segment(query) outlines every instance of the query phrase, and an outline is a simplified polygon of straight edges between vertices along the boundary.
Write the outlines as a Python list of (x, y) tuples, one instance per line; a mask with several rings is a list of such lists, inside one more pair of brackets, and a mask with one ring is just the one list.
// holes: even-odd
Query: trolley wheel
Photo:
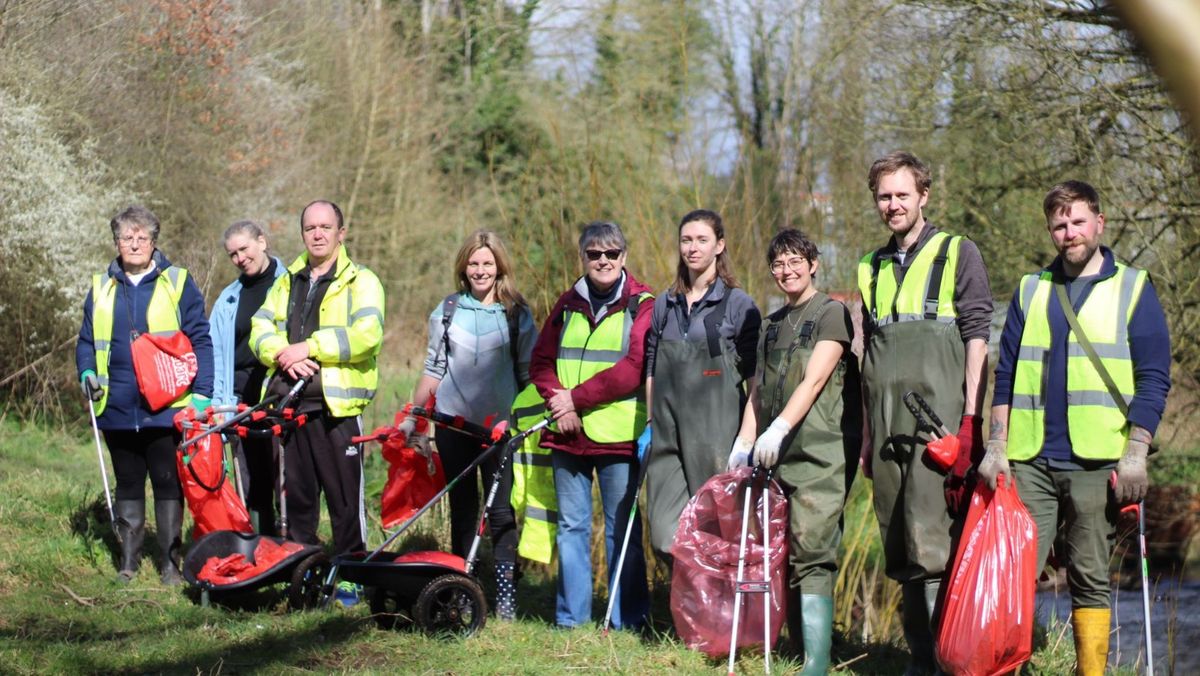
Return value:
[(416, 624), (427, 633), (455, 635), (464, 637), (469, 636), (483, 627), (486, 619), (487, 607), (483, 592), (478, 583), (468, 577), (458, 574), (447, 574), (432, 580), (420, 592), (413, 606), (413, 617)]
[(292, 575), (288, 592), (288, 605), (291, 610), (307, 610), (315, 608), (319, 605), (321, 598), (321, 590), (330, 571), (331, 565), (330, 557), (322, 551), (313, 554), (301, 560), (297, 565)]
[(379, 628), (386, 630), (397, 629), (411, 621), (410, 613), (411, 597), (406, 597), (396, 591), (382, 587), (375, 587), (371, 592), (369, 601), (372, 615)]

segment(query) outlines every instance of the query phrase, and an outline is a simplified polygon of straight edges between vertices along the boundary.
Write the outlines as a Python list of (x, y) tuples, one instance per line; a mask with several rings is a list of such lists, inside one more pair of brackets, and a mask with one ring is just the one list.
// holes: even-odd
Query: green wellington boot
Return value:
[(828, 673), (830, 664), (830, 653), (832, 640), (833, 606), (833, 597), (813, 594), (801, 594), (800, 598), (802, 618), (803, 645), (805, 656), (801, 676), (822, 676)]

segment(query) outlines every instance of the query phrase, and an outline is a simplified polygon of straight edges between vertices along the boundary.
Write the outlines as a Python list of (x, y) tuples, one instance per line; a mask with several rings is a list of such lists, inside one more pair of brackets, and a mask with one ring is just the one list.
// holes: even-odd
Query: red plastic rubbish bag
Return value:
[(250, 579), (270, 570), (283, 560), (295, 553), (304, 549), (303, 545), (288, 541), (278, 544), (268, 538), (263, 537), (257, 544), (253, 555), (254, 559), (253, 563), (247, 559), (245, 555), (238, 553), (223, 557), (210, 557), (197, 575), (197, 579), (209, 582), (215, 585), (226, 585)]
[(130, 345), (135, 374), (139, 389), (152, 411), (159, 411), (184, 395), (188, 390), (198, 371), (197, 358), (188, 337), (180, 330), (165, 336), (142, 333)]
[[(226, 479), (223, 444), (220, 434), (214, 433), (191, 445), (186, 450), (177, 450), (177, 468), (184, 495), (194, 520), (193, 541), (212, 531), (227, 530), (249, 533), (253, 531), (246, 508), (230, 483)], [(196, 422), (193, 409), (188, 407), (175, 414), (174, 421), (176, 428), (182, 431), (186, 441), (203, 433), (203, 429)], [(193, 423), (185, 426), (185, 422)]]
[(381, 497), (382, 506), (381, 515), (384, 529), (396, 527), (408, 519), (437, 494), (447, 483), (439, 456), (435, 452), (428, 459), (412, 448), (405, 446), (407, 442), (403, 435), (393, 435), (382, 443), (382, 455), (389, 464), (388, 478)]
[(994, 492), (982, 481), (977, 482), (949, 578), (937, 641), (937, 659), (946, 673), (982, 676), (1007, 673), (1028, 660), (1032, 652), (1037, 539), (1036, 526), (1020, 499), (1017, 490), (1001, 476)]
[[(728, 655), (733, 620), (743, 508), (752, 468), (742, 467), (713, 477), (706, 482), (683, 510), (671, 551), (675, 561), (671, 586), (670, 602), (675, 628), (687, 646), (714, 658)], [(771, 642), (775, 643), (785, 618), (785, 602), (788, 531), (787, 500), (778, 484), (771, 480), (769, 487)], [(763, 492), (756, 488), (751, 506), (743, 580), (762, 580), (764, 552), (761, 520)], [(737, 643), (739, 647), (763, 644), (765, 594), (743, 593)]]

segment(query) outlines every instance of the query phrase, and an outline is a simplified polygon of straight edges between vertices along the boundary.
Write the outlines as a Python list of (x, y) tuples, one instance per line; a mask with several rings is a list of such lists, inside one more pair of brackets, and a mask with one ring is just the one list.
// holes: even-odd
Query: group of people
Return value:
[[(1079, 674), (1102, 674), (1107, 653), (1109, 616), (1108, 562), (1120, 503), (1142, 499), (1147, 487), (1146, 458), (1170, 388), (1169, 338), (1163, 310), (1145, 272), (1119, 262), (1100, 242), (1105, 220), (1095, 189), (1073, 180), (1052, 187), (1042, 206), (1056, 257), (1046, 269), (1027, 275), (1013, 294), (1000, 342), (988, 439), (982, 429), (993, 299), (981, 252), (969, 238), (937, 229), (923, 216), (932, 185), (929, 169), (911, 153), (895, 151), (872, 164), (867, 182), (890, 239), (858, 262), (863, 355), (850, 351), (856, 330), (849, 307), (817, 289), (818, 245), (795, 228), (779, 230), (763, 254), (784, 304), (766, 318), (735, 280), (722, 216), (701, 208), (680, 218), (676, 279), (659, 295), (625, 269), (629, 246), (618, 224), (599, 221), (584, 225), (577, 244), (583, 275), (559, 297), (539, 329), (515, 283), (510, 256), (497, 233), (482, 230), (468, 237), (454, 258), (455, 291), (430, 312), (427, 357), (412, 402), (476, 422), (531, 411), (553, 418), (521, 482), (544, 481), (553, 493), (553, 509), (527, 503), (521, 534), (511, 501), (500, 498), (487, 513), (495, 557), (497, 615), (515, 617), (518, 546), (558, 550), (556, 623), (564, 628), (592, 622), (592, 482), (597, 480), (604, 523), (605, 562), (613, 568), (627, 526), (631, 533), (612, 614), (613, 626), (636, 628), (645, 622), (649, 600), (640, 519), (626, 523), (637, 495), (640, 463), (646, 463), (646, 520), (655, 557), (671, 566), (671, 545), (686, 502), (713, 476), (748, 463), (773, 468), (789, 500), (788, 632), (810, 675), (828, 671), (843, 506), (858, 469), (871, 480), (888, 575), (902, 586), (902, 622), (913, 674), (937, 672), (933, 641), (941, 584), (974, 482), (1012, 481), (1038, 526), (1037, 557), (1044, 563), (1060, 530), (1071, 591)], [(325, 491), (337, 553), (364, 548), (361, 455), (349, 441), (376, 386), (375, 356), (383, 333), (383, 292), (376, 276), (351, 261), (341, 245), (345, 230), (337, 205), (318, 200), (300, 214), (305, 251), (290, 267), (268, 255), (264, 232), (252, 223), (235, 223), (225, 234), (226, 249), (243, 274), (217, 298), (210, 332), (196, 284), (155, 249), (159, 224), (147, 210), (133, 206), (111, 221), (119, 257), (92, 283), (76, 356), (85, 390), (100, 402), (100, 419), (118, 477), (117, 520), (124, 533), (121, 576), (134, 575), (144, 518), (143, 484), (148, 469), (154, 486), (164, 580), (177, 571), (179, 493), (169, 412), (149, 411), (139, 399), (128, 364), (130, 334), (182, 330), (190, 337), (201, 367), (190, 394), (171, 406), (257, 401), (264, 391), (310, 377), (301, 406), (317, 420), (287, 442), (286, 473), (292, 538), (315, 543), (319, 490)], [(918, 392), (942, 420), (958, 420), (959, 457), (947, 468), (925, 454), (926, 435), (902, 400)], [(479, 508), (479, 481), (460, 481), (450, 493), (451, 550), (467, 554)], [(433, 439), (448, 476), (459, 473), (480, 453), (478, 445), (438, 429)], [(251, 468), (250, 502), (259, 528), (269, 528), (272, 491), (263, 469)], [(413, 447), (428, 453), (431, 441), (414, 418), (400, 425)], [(501, 475), (500, 496), (508, 496), (514, 480), (511, 463)], [(496, 469), (495, 459), (480, 468), (485, 492)], [(248, 452), (268, 467), (269, 452)]]

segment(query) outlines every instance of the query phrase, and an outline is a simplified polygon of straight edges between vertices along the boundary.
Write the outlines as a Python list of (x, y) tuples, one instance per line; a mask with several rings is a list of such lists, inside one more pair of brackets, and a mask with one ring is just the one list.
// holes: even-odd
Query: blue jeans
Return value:
[[(559, 572), (556, 603), (556, 624), (561, 627), (571, 627), (590, 622), (593, 596), (591, 548), (592, 514), (592, 477), (594, 472), (598, 478), (605, 525), (606, 560), (609, 564), (608, 577), (615, 573), (615, 559), (619, 554), (631, 507), (636, 499), (636, 464), (631, 457), (614, 455), (582, 456), (555, 450), (551, 453), (558, 505), (558, 513), (556, 541), (559, 553)], [(638, 514), (630, 536), (619, 587), (619, 596), (611, 618), (613, 628), (637, 628), (644, 622), (649, 604), (643, 548), (641, 518)]]

